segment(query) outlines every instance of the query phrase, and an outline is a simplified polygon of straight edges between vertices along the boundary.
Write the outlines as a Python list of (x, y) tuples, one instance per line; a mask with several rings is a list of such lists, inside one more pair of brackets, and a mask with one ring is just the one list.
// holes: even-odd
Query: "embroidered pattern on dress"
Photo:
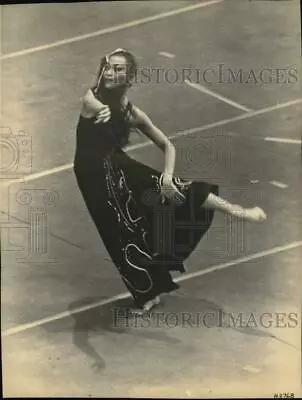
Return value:
[[(124, 225), (130, 231), (135, 234), (138, 228), (140, 231), (138, 237), (142, 239), (141, 244), (148, 249), (150, 249), (146, 240), (147, 231), (138, 223), (142, 221), (142, 216), (136, 218), (131, 215), (129, 206), (131, 201), (135, 206), (136, 204), (131, 191), (128, 186), (123, 171), (119, 169), (115, 171), (109, 156), (108, 158), (104, 160), (104, 166), (106, 170), (106, 178), (108, 194), (109, 199), (108, 203), (114, 210), (118, 218), (118, 223)], [(122, 274), (123, 280), (130, 286), (138, 292), (145, 293), (151, 290), (153, 286), (153, 282), (151, 277), (147, 270), (135, 263), (136, 260), (132, 260), (133, 257), (137, 256), (137, 258), (145, 257), (146, 261), (152, 260), (152, 256), (142, 249), (135, 243), (129, 242), (131, 239), (129, 238), (125, 246), (122, 247), (122, 251), (127, 265), (139, 271), (145, 275), (148, 280), (148, 288), (139, 288), (125, 276), (127, 274)], [(119, 200), (118, 191), (123, 192), (128, 196), (126, 200), (123, 204)], [(134, 255), (129, 253), (130, 249), (134, 250)]]
[(132, 288), (141, 293), (145, 293), (152, 289), (153, 285), (153, 282), (151, 277), (149, 273), (144, 268), (140, 267), (132, 262), (129, 258), (129, 248), (134, 248), (136, 251), (138, 256), (145, 256), (148, 260), (152, 260), (152, 257), (147, 253), (141, 250), (137, 245), (133, 243), (130, 243), (126, 245), (127, 246), (123, 249), (125, 257), (125, 258), (128, 264), (129, 265), (134, 268), (146, 274), (149, 281), (149, 285), (148, 288), (144, 289), (140, 289), (136, 286), (132, 286), (134, 285), (125, 277), (124, 278)]

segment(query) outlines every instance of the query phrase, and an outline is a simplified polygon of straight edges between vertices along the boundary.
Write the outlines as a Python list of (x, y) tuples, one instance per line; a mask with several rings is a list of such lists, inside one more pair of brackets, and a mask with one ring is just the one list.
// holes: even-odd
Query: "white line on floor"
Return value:
[(203, 93), (207, 94), (220, 100), (234, 107), (244, 111), (246, 112), (250, 112), (255, 111), (245, 106), (231, 100), (209, 89), (204, 86), (199, 84), (193, 83), (186, 79), (185, 82), (187, 85)]
[[(242, 114), (238, 116), (233, 117), (197, 127), (184, 130), (171, 135), (169, 138), (171, 140), (180, 137), (211, 129), (239, 121), (258, 116), (263, 114), (294, 105), (298, 104), (302, 102), (302, 98), (297, 99), (265, 108), (247, 113)], [(71, 163), (64, 165), (47, 170), (37, 173), (26, 176), (22, 178), (14, 179), (3, 183), (3, 187), (6, 187), (12, 184), (17, 183), (21, 183), (30, 181), (59, 172), (71, 169), (74, 165)], [(142, 148), (146, 147), (154, 143), (150, 140), (127, 147), (126, 151), (129, 152)]]
[(203, 270), (187, 274), (184, 276), (179, 277), (176, 281), (179, 282), (192, 278), (204, 275), (209, 273), (227, 268), (236, 265), (256, 259), (288, 250), (302, 246), (302, 241), (297, 241), (283, 246), (279, 246), (266, 250), (244, 257), (228, 262), (214, 266), (208, 268)]
[(64, 165), (47, 170), (32, 174), (19, 178), (13, 179), (9, 181), (3, 183), (3, 186), (6, 187), (12, 184), (13, 183), (21, 183), (30, 181), (34, 180), (50, 175), (67, 170), (71, 169), (73, 167), (73, 163), (69, 163)]
[(175, 55), (171, 53), (167, 52), (159, 52), (158, 54), (168, 58), (175, 58)]
[[(66, 311), (44, 318), (28, 323), (16, 326), (8, 329), (2, 332), (2, 337), (6, 337), (52, 322), (80, 313), (85, 311), (112, 303), (118, 300), (129, 298), (131, 297), (129, 293), (123, 293), (104, 300), (80, 307), (76, 308), (71, 311)], [(185, 274), (185, 275), (175, 279), (176, 282), (184, 281), (193, 278), (198, 277), (221, 270), (243, 263), (263, 257), (296, 248), (302, 246), (302, 241), (297, 241), (281, 246), (279, 246), (253, 254), (234, 260), (191, 273)], [(253, 263), (248, 264), (253, 266)]]
[(91, 38), (96, 37), (107, 34), (130, 28), (144, 24), (150, 22), (155, 21), (172, 16), (201, 8), (219, 3), (225, 0), (212, 0), (207, 2), (195, 4), (185, 7), (176, 9), (166, 12), (143, 18), (138, 19), (114, 26), (103, 29), (85, 34), (65, 39), (47, 44), (34, 47), (11, 53), (5, 54), (0, 57), (1, 60), (9, 59), (45, 50), (67, 44), (77, 42)]
[(301, 140), (297, 139), (283, 138), (269, 137), (265, 137), (264, 140), (269, 141), (284, 143), (291, 144), (301, 144)]
[(284, 189), (288, 187), (288, 185), (283, 183), (279, 181), (271, 180), (273, 181), (269, 181), (270, 184), (279, 188)]

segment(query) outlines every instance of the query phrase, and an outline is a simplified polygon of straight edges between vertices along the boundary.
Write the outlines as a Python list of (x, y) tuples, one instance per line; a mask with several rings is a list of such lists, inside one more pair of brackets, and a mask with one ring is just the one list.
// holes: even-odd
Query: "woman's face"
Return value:
[(111, 55), (108, 64), (106, 64), (103, 75), (104, 86), (108, 89), (119, 88), (117, 87), (125, 86), (126, 83), (128, 83), (128, 67), (127, 61), (124, 56), (120, 55)]

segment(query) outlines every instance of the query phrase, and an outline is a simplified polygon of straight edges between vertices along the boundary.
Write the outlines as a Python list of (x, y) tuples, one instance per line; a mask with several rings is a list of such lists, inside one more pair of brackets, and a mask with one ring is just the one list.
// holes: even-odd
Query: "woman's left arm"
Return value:
[(165, 165), (163, 173), (163, 187), (164, 191), (170, 191), (170, 195), (166, 192), (167, 197), (173, 197), (177, 200), (183, 200), (184, 196), (180, 193), (174, 185), (172, 181), (173, 176), (175, 168), (176, 152), (175, 147), (163, 132), (153, 124), (150, 118), (141, 110), (136, 107), (133, 107), (134, 111), (135, 126), (143, 133), (148, 137), (164, 152), (165, 156)]
[(160, 129), (156, 127), (148, 116), (141, 110), (133, 106), (135, 115), (135, 124), (138, 129), (155, 143), (165, 154), (165, 167), (163, 173), (166, 177), (173, 177), (175, 166), (176, 151), (174, 146), (164, 133)]

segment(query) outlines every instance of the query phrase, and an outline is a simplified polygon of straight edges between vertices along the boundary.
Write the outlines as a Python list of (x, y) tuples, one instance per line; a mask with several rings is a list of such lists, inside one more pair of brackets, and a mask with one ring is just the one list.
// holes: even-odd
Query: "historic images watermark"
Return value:
[(207, 84), (233, 84), (237, 83), (244, 84), (258, 84), (262, 85), (273, 84), (293, 84), (298, 82), (298, 69), (292, 66), (283, 68), (272, 68), (266, 67), (258, 70), (254, 69), (235, 68), (226, 66), (225, 64), (218, 64), (203, 69), (190, 66), (183, 68), (168, 67), (154, 68), (143, 67), (139, 69), (135, 82), (140, 84), (157, 83), (161, 83), (165, 82), (169, 84), (184, 83), (188, 81), (192, 83)]
[(7, 220), (1, 222), (1, 236), (2, 252), (9, 252), (15, 255), (17, 262), (36, 263), (52, 263), (56, 261), (50, 255), (50, 248), (49, 243), (50, 239), (49, 224), (49, 208), (57, 204), (59, 196), (55, 190), (45, 189), (38, 189), (29, 187), (19, 188), (14, 185), (10, 185), (7, 189), (8, 206), (6, 214)]
[(33, 156), (32, 147), (32, 138), (23, 131), (17, 131), (15, 134), (10, 127), (0, 127), (0, 147), (1, 157), (0, 161), (1, 191), (1, 213), (0, 218), (1, 240), (1, 249), (2, 253), (8, 252), (15, 254), (17, 262), (36, 263), (44, 263), (55, 262), (49, 256), (49, 232), (48, 209), (57, 203), (59, 197), (57, 191), (50, 189), (37, 189), (26, 182), (26, 176), (32, 172), (32, 160)]
[(32, 172), (32, 139), (23, 131), (18, 131), (14, 133), (10, 127), (0, 127), (0, 150), (1, 154), (0, 163), (0, 179), (10, 179), (22, 177)]
[[(204, 68), (198, 68), (192, 65), (184, 67), (169, 66), (171, 67), (161, 66), (157, 67), (143, 66), (138, 67), (136, 75), (132, 82), (136, 84), (158, 84), (162, 83), (175, 84), (180, 84), (188, 82), (198, 84), (212, 85), (213, 84), (246, 84), (267, 85), (276, 84), (280, 85), (285, 84), (294, 84), (298, 82), (299, 74), (299, 70), (295, 65), (287, 66), (270, 67), (266, 66), (255, 68), (237, 67), (229, 66), (223, 63), (220, 63), (215, 65), (211, 65)], [(120, 77), (115, 76), (120, 82)]]
[(157, 311), (145, 312), (140, 315), (135, 313), (130, 309), (112, 308), (112, 326), (122, 328), (214, 328), (212, 327), (241, 329), (248, 328), (296, 328), (299, 324), (299, 314), (294, 312), (289, 313), (281, 312), (266, 312), (258, 314), (251, 312), (226, 312), (222, 309), (206, 312), (161, 312)]

